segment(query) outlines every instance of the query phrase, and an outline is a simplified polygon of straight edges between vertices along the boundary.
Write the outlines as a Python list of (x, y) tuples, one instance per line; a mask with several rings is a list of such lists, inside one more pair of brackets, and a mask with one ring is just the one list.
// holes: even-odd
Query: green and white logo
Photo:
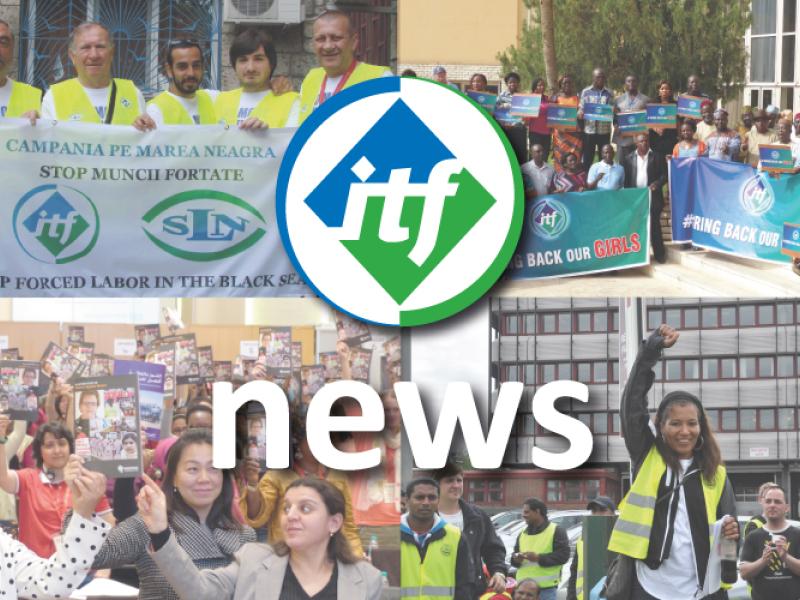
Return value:
[(189, 261), (204, 262), (226, 259), (250, 248), (266, 234), (266, 221), (260, 212), (244, 200), (227, 193), (211, 190), (192, 190), (173, 195), (159, 202), (143, 216), (143, 228), (147, 236), (156, 246), (172, 255)]
[(422, 80), (384, 78), (355, 86), (323, 104), (295, 136), (282, 163), (277, 192), (277, 218), (286, 249), (307, 282), (336, 307), (365, 320), (389, 325), (417, 325), (437, 321), (465, 309), (489, 289), (506, 268), (520, 235), (524, 199), (517, 160), (497, 124), (468, 99), (444, 86)]

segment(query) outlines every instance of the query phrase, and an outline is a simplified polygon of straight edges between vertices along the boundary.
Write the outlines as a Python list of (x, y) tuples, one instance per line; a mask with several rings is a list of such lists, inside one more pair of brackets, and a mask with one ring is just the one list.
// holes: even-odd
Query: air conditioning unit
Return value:
[(225, 0), (224, 7), (224, 18), (225, 22), (254, 23), (295, 24), (305, 21), (305, 8), (303, 0)]

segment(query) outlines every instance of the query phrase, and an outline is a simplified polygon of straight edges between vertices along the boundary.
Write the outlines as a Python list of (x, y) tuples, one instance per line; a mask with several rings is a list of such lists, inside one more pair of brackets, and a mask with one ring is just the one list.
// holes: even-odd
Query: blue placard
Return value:
[(585, 103), (583, 110), (583, 119), (589, 121), (606, 122), (611, 123), (613, 120), (613, 107), (611, 104), (591, 103)]
[(487, 92), (466, 91), (468, 96), (488, 111), (493, 112), (497, 101), (497, 95)]
[(507, 104), (504, 108), (495, 108), (493, 114), (494, 118), (503, 126), (512, 126), (517, 124), (522, 123), (522, 118), (515, 116), (510, 112), (510, 109)]
[(512, 115), (527, 118), (535, 118), (539, 116), (541, 101), (542, 98), (540, 94), (514, 94), (512, 98), (510, 113)]
[(679, 95), (677, 101), (677, 115), (680, 116), (698, 120), (701, 120), (701, 105), (705, 98), (695, 96), (683, 95)]
[(782, 253), (795, 257), (800, 257), (800, 224), (784, 223), (783, 232), (782, 249)]
[(647, 132), (647, 111), (633, 111), (635, 112), (621, 113), (619, 114), (617, 120), (617, 124), (620, 134), (625, 135), (634, 135)]
[(650, 128), (676, 128), (677, 124), (677, 104), (648, 104), (646, 108), (647, 118), (647, 123)]
[(769, 144), (759, 144), (760, 169), (764, 171), (775, 172), (791, 172), (794, 168), (794, 163), (791, 151), (791, 147), (787, 145)]
[(552, 129), (577, 130), (577, 106), (569, 106), (553, 104), (547, 105), (547, 126)]

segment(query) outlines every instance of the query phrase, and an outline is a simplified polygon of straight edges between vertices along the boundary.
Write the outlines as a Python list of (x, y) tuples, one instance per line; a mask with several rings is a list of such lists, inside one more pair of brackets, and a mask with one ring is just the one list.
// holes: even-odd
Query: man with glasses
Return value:
[(69, 55), (78, 77), (52, 85), (45, 95), (42, 106), (42, 118), (85, 123), (131, 125), (142, 131), (155, 128), (155, 123), (145, 111), (145, 103), (143, 95), (130, 80), (111, 77), (111, 71), (114, 47), (108, 29), (99, 23), (85, 22), (76, 27), (70, 35)]
[(214, 92), (199, 89), (204, 76), (204, 69), (202, 49), (198, 41), (185, 39), (172, 41), (167, 46), (164, 57), (164, 71), (170, 83), (169, 89), (154, 97), (147, 105), (147, 112), (157, 125), (200, 125), (215, 124), (217, 120), (214, 105)]
[(272, 75), (277, 65), (277, 52), (269, 37), (264, 32), (254, 28), (243, 30), (234, 40), (230, 49), (230, 61), (242, 86), (236, 89), (220, 93), (215, 102), (215, 108), (218, 118), (229, 125), (236, 125), (242, 129), (260, 129), (268, 127), (278, 128), (297, 125), (299, 109), (298, 94), (294, 92), (276, 93), (271, 82)]
[(15, 38), (9, 24), (0, 18), (0, 117), (7, 118), (30, 118), (32, 125), (38, 116), (41, 106), (42, 92), (38, 88), (13, 80), (7, 75), (12, 66), (14, 42)]
[(384, 76), (392, 76), (391, 71), (387, 67), (372, 65), (356, 60), (355, 53), (358, 47), (358, 34), (354, 32), (349, 17), (343, 12), (336, 10), (330, 10), (317, 17), (313, 26), (313, 47), (320, 66), (309, 71), (302, 84), (300, 95), (300, 106), (299, 123), (303, 122), (312, 112), (328, 99), (343, 89), (364, 81)]

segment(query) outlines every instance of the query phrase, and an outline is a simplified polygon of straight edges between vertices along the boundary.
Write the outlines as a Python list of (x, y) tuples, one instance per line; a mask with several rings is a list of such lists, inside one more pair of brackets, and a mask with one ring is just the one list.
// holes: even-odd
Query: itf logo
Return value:
[(551, 197), (547, 197), (533, 205), (530, 221), (531, 226), (535, 234), (550, 240), (557, 239), (568, 228), (570, 220), (569, 212), (564, 204)]
[(15, 238), (24, 251), (37, 261), (52, 264), (64, 264), (78, 259), (89, 253), (96, 243), (99, 232), (99, 220), (97, 211), (91, 200), (80, 191), (61, 185), (46, 184), (38, 187), (30, 191), (21, 198), (14, 209), (13, 218), (13, 227)]
[(775, 201), (774, 193), (768, 179), (764, 173), (757, 173), (743, 185), (740, 194), (740, 205), (750, 214), (754, 216), (762, 215), (772, 207)]
[(277, 190), (277, 216), (286, 250), (307, 281), (323, 297), (342, 310), (366, 320), (388, 325), (417, 325), (440, 320), (466, 308), (486, 292), (506, 268), (520, 235), (523, 207), (521, 179), (514, 154), (495, 122), (469, 100), (444, 86), (418, 79), (383, 78), (356, 85), (325, 102), (296, 134), (282, 163)]

